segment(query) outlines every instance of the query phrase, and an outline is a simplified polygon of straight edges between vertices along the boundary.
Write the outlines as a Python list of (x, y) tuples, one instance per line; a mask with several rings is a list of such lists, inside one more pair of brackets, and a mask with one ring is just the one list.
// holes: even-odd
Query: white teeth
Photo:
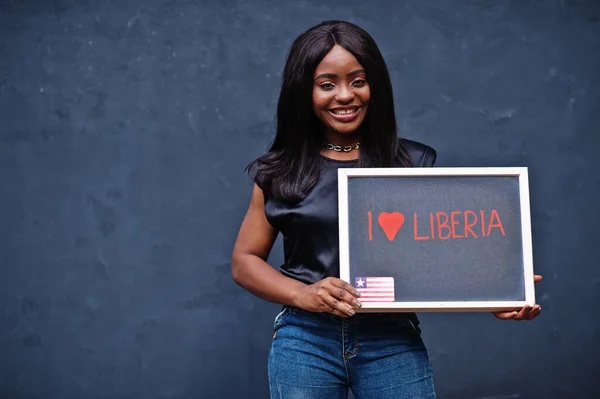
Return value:
[(352, 108), (354, 109), (338, 110), (333, 110), (332, 112), (337, 115), (346, 115), (351, 114), (357, 111), (357, 108)]

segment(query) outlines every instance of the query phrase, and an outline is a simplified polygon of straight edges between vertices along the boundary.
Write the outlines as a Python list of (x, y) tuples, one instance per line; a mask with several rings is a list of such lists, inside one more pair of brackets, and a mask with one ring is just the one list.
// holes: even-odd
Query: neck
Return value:
[(342, 134), (331, 132), (326, 132), (324, 137), (325, 143), (324, 148), (321, 149), (321, 154), (327, 157), (338, 160), (353, 160), (358, 158), (359, 149), (357, 144), (360, 144), (360, 135), (355, 132), (348, 134)]
[(338, 146), (351, 146), (356, 144), (360, 142), (360, 135), (356, 134), (357, 133), (347, 134), (342, 135), (340, 134), (327, 132), (325, 135), (325, 141), (330, 144)]

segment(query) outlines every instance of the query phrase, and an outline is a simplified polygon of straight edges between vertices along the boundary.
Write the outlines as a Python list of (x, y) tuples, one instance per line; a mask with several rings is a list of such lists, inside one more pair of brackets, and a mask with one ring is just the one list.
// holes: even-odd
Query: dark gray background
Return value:
[[(401, 135), (430, 144), (439, 152), (438, 166), (526, 166), (530, 168), (535, 270), (545, 276), (536, 288), (543, 315), (532, 323), (499, 321), (488, 314), (422, 314), (423, 333), (435, 368), (439, 398), (594, 398), (600, 396), (599, 333), (600, 272), (597, 261), (600, 190), (599, 126), (600, 122), (600, 3), (596, 1), (421, 0), (399, 1), (310, 1), (24, 0), (0, 0), (0, 398), (267, 398), (266, 359), (277, 305), (265, 303), (233, 284), (230, 274), (230, 255), (237, 230), (247, 206), (251, 188), (242, 168), (265, 150), (273, 135), (274, 113), (285, 54), (297, 33), (324, 19), (338, 18), (357, 22), (375, 37), (388, 63), (396, 96)], [(280, 240), (270, 260), (281, 263)]]
[[(350, 282), (354, 283), (356, 277), (394, 277), (395, 301), (525, 301), (523, 250), (521, 222), (519, 179), (515, 176), (491, 176), (484, 177), (348, 177), (348, 207)], [(463, 212), (467, 210), (474, 211), (477, 218), (477, 225), (471, 228), (478, 237), (439, 239), (436, 212), (445, 212), (451, 225), (450, 215), (451, 211), (461, 211), (456, 217), (455, 234), (465, 236)], [(404, 216), (404, 222), (392, 242), (387, 237), (377, 221), (381, 212), (401, 212)], [(496, 210), (505, 234), (493, 225), (489, 235), (481, 236), (481, 210), (484, 210), (484, 229), (487, 235), (492, 210)], [(416, 212), (419, 236), (429, 236), (430, 240), (414, 240), (414, 216)], [(368, 240), (368, 211), (372, 212), (372, 240)], [(429, 218), (430, 212), (435, 216), (434, 237), (432, 240)], [(447, 229), (442, 229), (442, 236), (448, 235)], [(471, 215), (469, 222), (475, 221)]]

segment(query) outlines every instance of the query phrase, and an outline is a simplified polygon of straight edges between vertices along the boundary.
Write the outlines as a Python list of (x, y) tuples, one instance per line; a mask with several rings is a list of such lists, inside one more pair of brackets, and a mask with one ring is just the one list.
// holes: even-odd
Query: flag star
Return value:
[(361, 279), (363, 278), (359, 278), (357, 281), (357, 287), (364, 287), (365, 280), (364, 282), (364, 280)]

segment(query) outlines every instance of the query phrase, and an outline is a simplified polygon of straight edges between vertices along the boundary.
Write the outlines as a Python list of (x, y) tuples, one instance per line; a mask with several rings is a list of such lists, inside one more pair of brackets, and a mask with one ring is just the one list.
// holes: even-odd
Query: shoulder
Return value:
[(399, 142), (409, 154), (414, 167), (431, 167), (434, 165), (437, 158), (437, 153), (435, 149), (425, 144), (415, 141), (403, 138), (399, 138)]

